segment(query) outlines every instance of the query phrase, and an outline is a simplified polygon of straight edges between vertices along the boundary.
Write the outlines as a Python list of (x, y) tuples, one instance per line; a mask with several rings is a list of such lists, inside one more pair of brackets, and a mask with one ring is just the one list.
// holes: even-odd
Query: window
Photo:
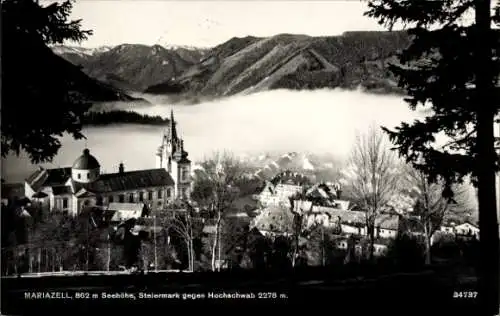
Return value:
[(119, 197), (119, 201), (120, 203), (124, 203), (125, 199), (125, 198), (124, 194), (120, 194)]
[(171, 190), (169, 187), (166, 192), (167, 196), (167, 198), (170, 198), (171, 196)]
[(87, 180), (90, 179), (90, 173), (87, 173)]
[(139, 192), (139, 201), (142, 202), (144, 201), (144, 193), (143, 192)]
[(129, 202), (132, 203), (134, 202), (134, 195), (135, 194), (131, 193), (129, 195)]
[(157, 203), (160, 208), (162, 205), (162, 201), (158, 201), (158, 203)]
[(188, 193), (187, 195), (187, 188), (182, 188), (182, 195), (183, 197), (187, 197)]
[(109, 199), (109, 203), (113, 203), (114, 201), (114, 197), (113, 196), (109, 196), (108, 201)]
[(157, 194), (157, 198), (160, 199), (162, 198), (162, 190), (158, 190)]
[(77, 175), (78, 180), (79, 179), (81, 179), (81, 174), (79, 172)]
[(181, 181), (186, 181), (188, 178), (188, 171), (187, 167), (183, 167), (181, 170)]
[(148, 199), (151, 200), (153, 199), (153, 193), (154, 192), (150, 191), (148, 193)]
[(69, 208), (68, 207), (68, 198), (63, 198), (62, 204), (63, 204), (62, 208), (65, 209)]

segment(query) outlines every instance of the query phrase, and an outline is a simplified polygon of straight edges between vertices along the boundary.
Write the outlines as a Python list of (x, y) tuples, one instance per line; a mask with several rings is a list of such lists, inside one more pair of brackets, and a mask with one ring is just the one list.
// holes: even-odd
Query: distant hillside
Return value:
[(54, 52), (64, 58), (76, 65), (81, 66), (83, 71), (90, 76), (100, 81), (124, 90), (142, 91), (150, 86), (174, 79), (188, 68), (201, 60), (204, 54), (204, 50), (199, 50), (183, 47), (172, 47), (168, 49), (159, 45), (150, 46), (135, 44), (124, 44), (113, 47), (103, 47), (95, 49), (91, 49), (63, 46), (52, 47)]
[(361, 87), (372, 93), (399, 93), (395, 79), (387, 68), (388, 63), (397, 60), (396, 54), (410, 44), (410, 38), (406, 32), (374, 32), (346, 32), (340, 36), (314, 37), (304, 35), (282, 34), (265, 38), (252, 37), (234, 38), (210, 49), (175, 46), (124, 44), (114, 47), (103, 47), (92, 49), (64, 46), (53, 47), (54, 52), (76, 65), (80, 65), (87, 75), (102, 82), (126, 91), (130, 90), (156, 94), (166, 94), (179, 96), (178, 100), (193, 100), (245, 94), (274, 89), (308, 89), (337, 88), (354, 89)]
[(311, 89), (340, 87), (350, 89), (361, 87), (376, 93), (398, 93), (396, 82), (387, 69), (387, 63), (396, 60), (396, 54), (409, 45), (410, 39), (406, 32), (347, 32), (340, 36), (324, 37), (313, 37), (302, 35), (283, 34), (265, 38), (248, 37), (242, 38), (234, 38), (210, 50), (201, 62), (188, 68), (174, 80), (155, 85), (146, 91), (154, 93), (172, 93), (172, 87), (183, 87), (185, 94), (203, 96), (227, 96), (241, 93), (245, 94), (272, 89)]
[[(31, 70), (26, 72), (19, 70), (19, 73), (28, 74), (33, 78), (42, 78), (48, 86), (53, 78), (66, 78), (66, 83), (69, 83), (70, 93), (76, 93), (86, 100), (99, 102), (103, 101), (121, 101), (142, 100), (131, 96), (120, 89), (118, 89), (113, 86), (103, 83), (88, 76), (78, 67), (57, 55), (50, 49), (44, 46), (37, 49), (36, 53), (27, 49), (27, 51), (19, 54), (38, 54), (34, 57), (25, 59), (26, 61), (22, 67)], [(43, 59), (43, 64), (33, 65), (38, 62)]]

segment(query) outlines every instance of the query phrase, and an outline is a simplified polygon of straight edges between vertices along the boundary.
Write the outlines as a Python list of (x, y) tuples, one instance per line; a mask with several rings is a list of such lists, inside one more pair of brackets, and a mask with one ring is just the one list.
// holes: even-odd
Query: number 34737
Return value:
[(453, 298), (462, 299), (473, 299), (477, 297), (478, 293), (477, 291), (454, 291), (453, 294)]

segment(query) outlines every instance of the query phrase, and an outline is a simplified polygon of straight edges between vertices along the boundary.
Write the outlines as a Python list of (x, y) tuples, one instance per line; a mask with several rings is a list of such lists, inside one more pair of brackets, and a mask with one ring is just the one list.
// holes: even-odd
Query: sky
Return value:
[(210, 47), (220, 44), (233, 37), (256, 36), (270, 36), (282, 33), (304, 34), (313, 36), (338, 35), (346, 31), (363, 30), (383, 30), (383, 27), (378, 25), (376, 20), (363, 16), (366, 9), (366, 3), (360, 0), (341, 1), (337, 0), (310, 1), (304, 0), (289, 1), (281, 0), (251, 1), (224, 1), (208, 0), (202, 1), (186, 0), (182, 1), (168, 0), (161, 1), (127, 0), (84, 0), (75, 2), (72, 14), (72, 19), (83, 19), (82, 28), (94, 30), (94, 34), (80, 46), (94, 47), (127, 43), (153, 45), (186, 45), (200, 47)]

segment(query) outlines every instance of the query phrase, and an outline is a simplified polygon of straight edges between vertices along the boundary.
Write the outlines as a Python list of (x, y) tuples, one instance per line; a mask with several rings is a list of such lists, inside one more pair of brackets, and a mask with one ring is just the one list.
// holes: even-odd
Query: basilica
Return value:
[(189, 198), (192, 181), (191, 176), (191, 162), (188, 158), (188, 153), (184, 149), (184, 143), (177, 133), (173, 110), (170, 116), (169, 126), (163, 134), (161, 143), (156, 154), (156, 169), (126, 171), (124, 164), (120, 162), (118, 173), (101, 174), (101, 166), (97, 158), (93, 156), (88, 148), (84, 149), (82, 154), (76, 159), (71, 167), (47, 169), (41, 167), (27, 178), (25, 182), (25, 194), (27, 198), (38, 203), (50, 211), (58, 210), (71, 215), (77, 215), (83, 207), (94, 206), (106, 206), (110, 203), (143, 203), (151, 209), (160, 209), (169, 202), (177, 198), (184, 199)]

